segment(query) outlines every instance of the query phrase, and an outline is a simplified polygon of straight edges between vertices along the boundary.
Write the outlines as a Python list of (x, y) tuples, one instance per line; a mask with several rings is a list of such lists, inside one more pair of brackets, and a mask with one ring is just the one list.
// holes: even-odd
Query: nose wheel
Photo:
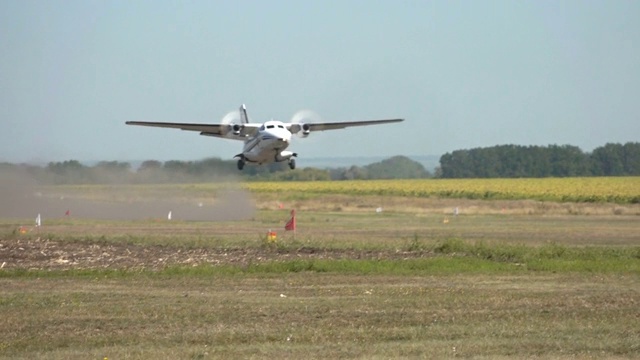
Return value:
[(290, 169), (293, 169), (291, 170), (295, 169), (296, 164), (294, 159), (293, 158), (289, 160), (289, 165)]
[(239, 161), (238, 159), (237, 166), (238, 170), (243, 170), (245, 163), (241, 158)]

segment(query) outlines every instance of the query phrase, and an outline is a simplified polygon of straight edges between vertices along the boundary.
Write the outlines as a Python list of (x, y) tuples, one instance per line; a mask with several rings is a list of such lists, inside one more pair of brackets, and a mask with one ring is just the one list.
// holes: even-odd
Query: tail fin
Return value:
[(240, 113), (241, 121), (242, 124), (246, 124), (249, 123), (247, 112), (245, 104), (242, 104), (239, 109)]

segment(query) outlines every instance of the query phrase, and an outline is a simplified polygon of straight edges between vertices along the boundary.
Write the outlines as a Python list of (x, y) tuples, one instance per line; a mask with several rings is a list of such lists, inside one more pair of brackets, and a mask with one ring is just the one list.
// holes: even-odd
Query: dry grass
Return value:
[(574, 203), (548, 202), (529, 200), (494, 200), (490, 201), (467, 199), (431, 198), (384, 196), (315, 195), (300, 199), (288, 199), (286, 195), (263, 193), (255, 195), (257, 207), (263, 210), (274, 210), (281, 203), (291, 207), (314, 211), (363, 212), (371, 212), (380, 207), (387, 211), (416, 214), (433, 214), (452, 215), (456, 207), (461, 214), (472, 215), (597, 215), (603, 216), (612, 215), (640, 215), (640, 204), (588, 203)]
[(17, 359), (156, 358), (328, 358), (333, 357), (362, 358), (433, 357), (502, 358), (636, 358), (640, 349), (640, 334), (637, 329), (640, 285), (637, 277), (618, 275), (529, 274), (517, 276), (491, 276), (465, 275), (409, 277), (341, 275), (303, 273), (275, 276), (227, 276), (213, 278), (194, 276), (139, 276), (116, 279), (85, 278), (5, 279), (0, 293), (3, 324), (0, 333), (0, 357)]

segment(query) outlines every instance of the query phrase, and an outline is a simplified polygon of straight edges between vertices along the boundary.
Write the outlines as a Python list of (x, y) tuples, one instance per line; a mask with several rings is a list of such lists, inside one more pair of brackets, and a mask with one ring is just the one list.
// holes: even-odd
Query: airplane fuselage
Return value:
[(295, 164), (291, 158), (296, 156), (294, 152), (284, 150), (291, 144), (291, 133), (282, 122), (273, 120), (264, 123), (259, 129), (257, 133), (246, 140), (244, 145), (243, 152), (235, 157), (240, 158), (239, 167), (243, 166), (242, 162), (260, 165), (275, 162), (289, 161), (289, 166), (293, 168)]

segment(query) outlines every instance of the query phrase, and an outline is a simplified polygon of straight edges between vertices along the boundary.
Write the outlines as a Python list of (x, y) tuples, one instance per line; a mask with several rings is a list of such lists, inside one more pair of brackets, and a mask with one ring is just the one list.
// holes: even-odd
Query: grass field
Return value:
[[(17, 226), (32, 223), (33, 219), (8, 217), (0, 221), (0, 358), (22, 359), (273, 358), (552, 358), (639, 358), (640, 352), (640, 204), (542, 202), (527, 200), (497, 200), (421, 198), (386, 195), (354, 196), (342, 193), (307, 196), (274, 192), (249, 193), (254, 208), (247, 219), (208, 221), (181, 220), (179, 210), (172, 221), (140, 215), (134, 220), (47, 216), (42, 227), (21, 235)], [(204, 203), (203, 208), (215, 208), (217, 200), (200, 187), (117, 187), (83, 187), (46, 189), (59, 198), (80, 197), (94, 202), (141, 201), (159, 194), (176, 203)], [(296, 234), (282, 230), (292, 208), (298, 209)], [(265, 236), (270, 229), (278, 232), (277, 242), (267, 242)], [(141, 211), (129, 202), (126, 208)]]

